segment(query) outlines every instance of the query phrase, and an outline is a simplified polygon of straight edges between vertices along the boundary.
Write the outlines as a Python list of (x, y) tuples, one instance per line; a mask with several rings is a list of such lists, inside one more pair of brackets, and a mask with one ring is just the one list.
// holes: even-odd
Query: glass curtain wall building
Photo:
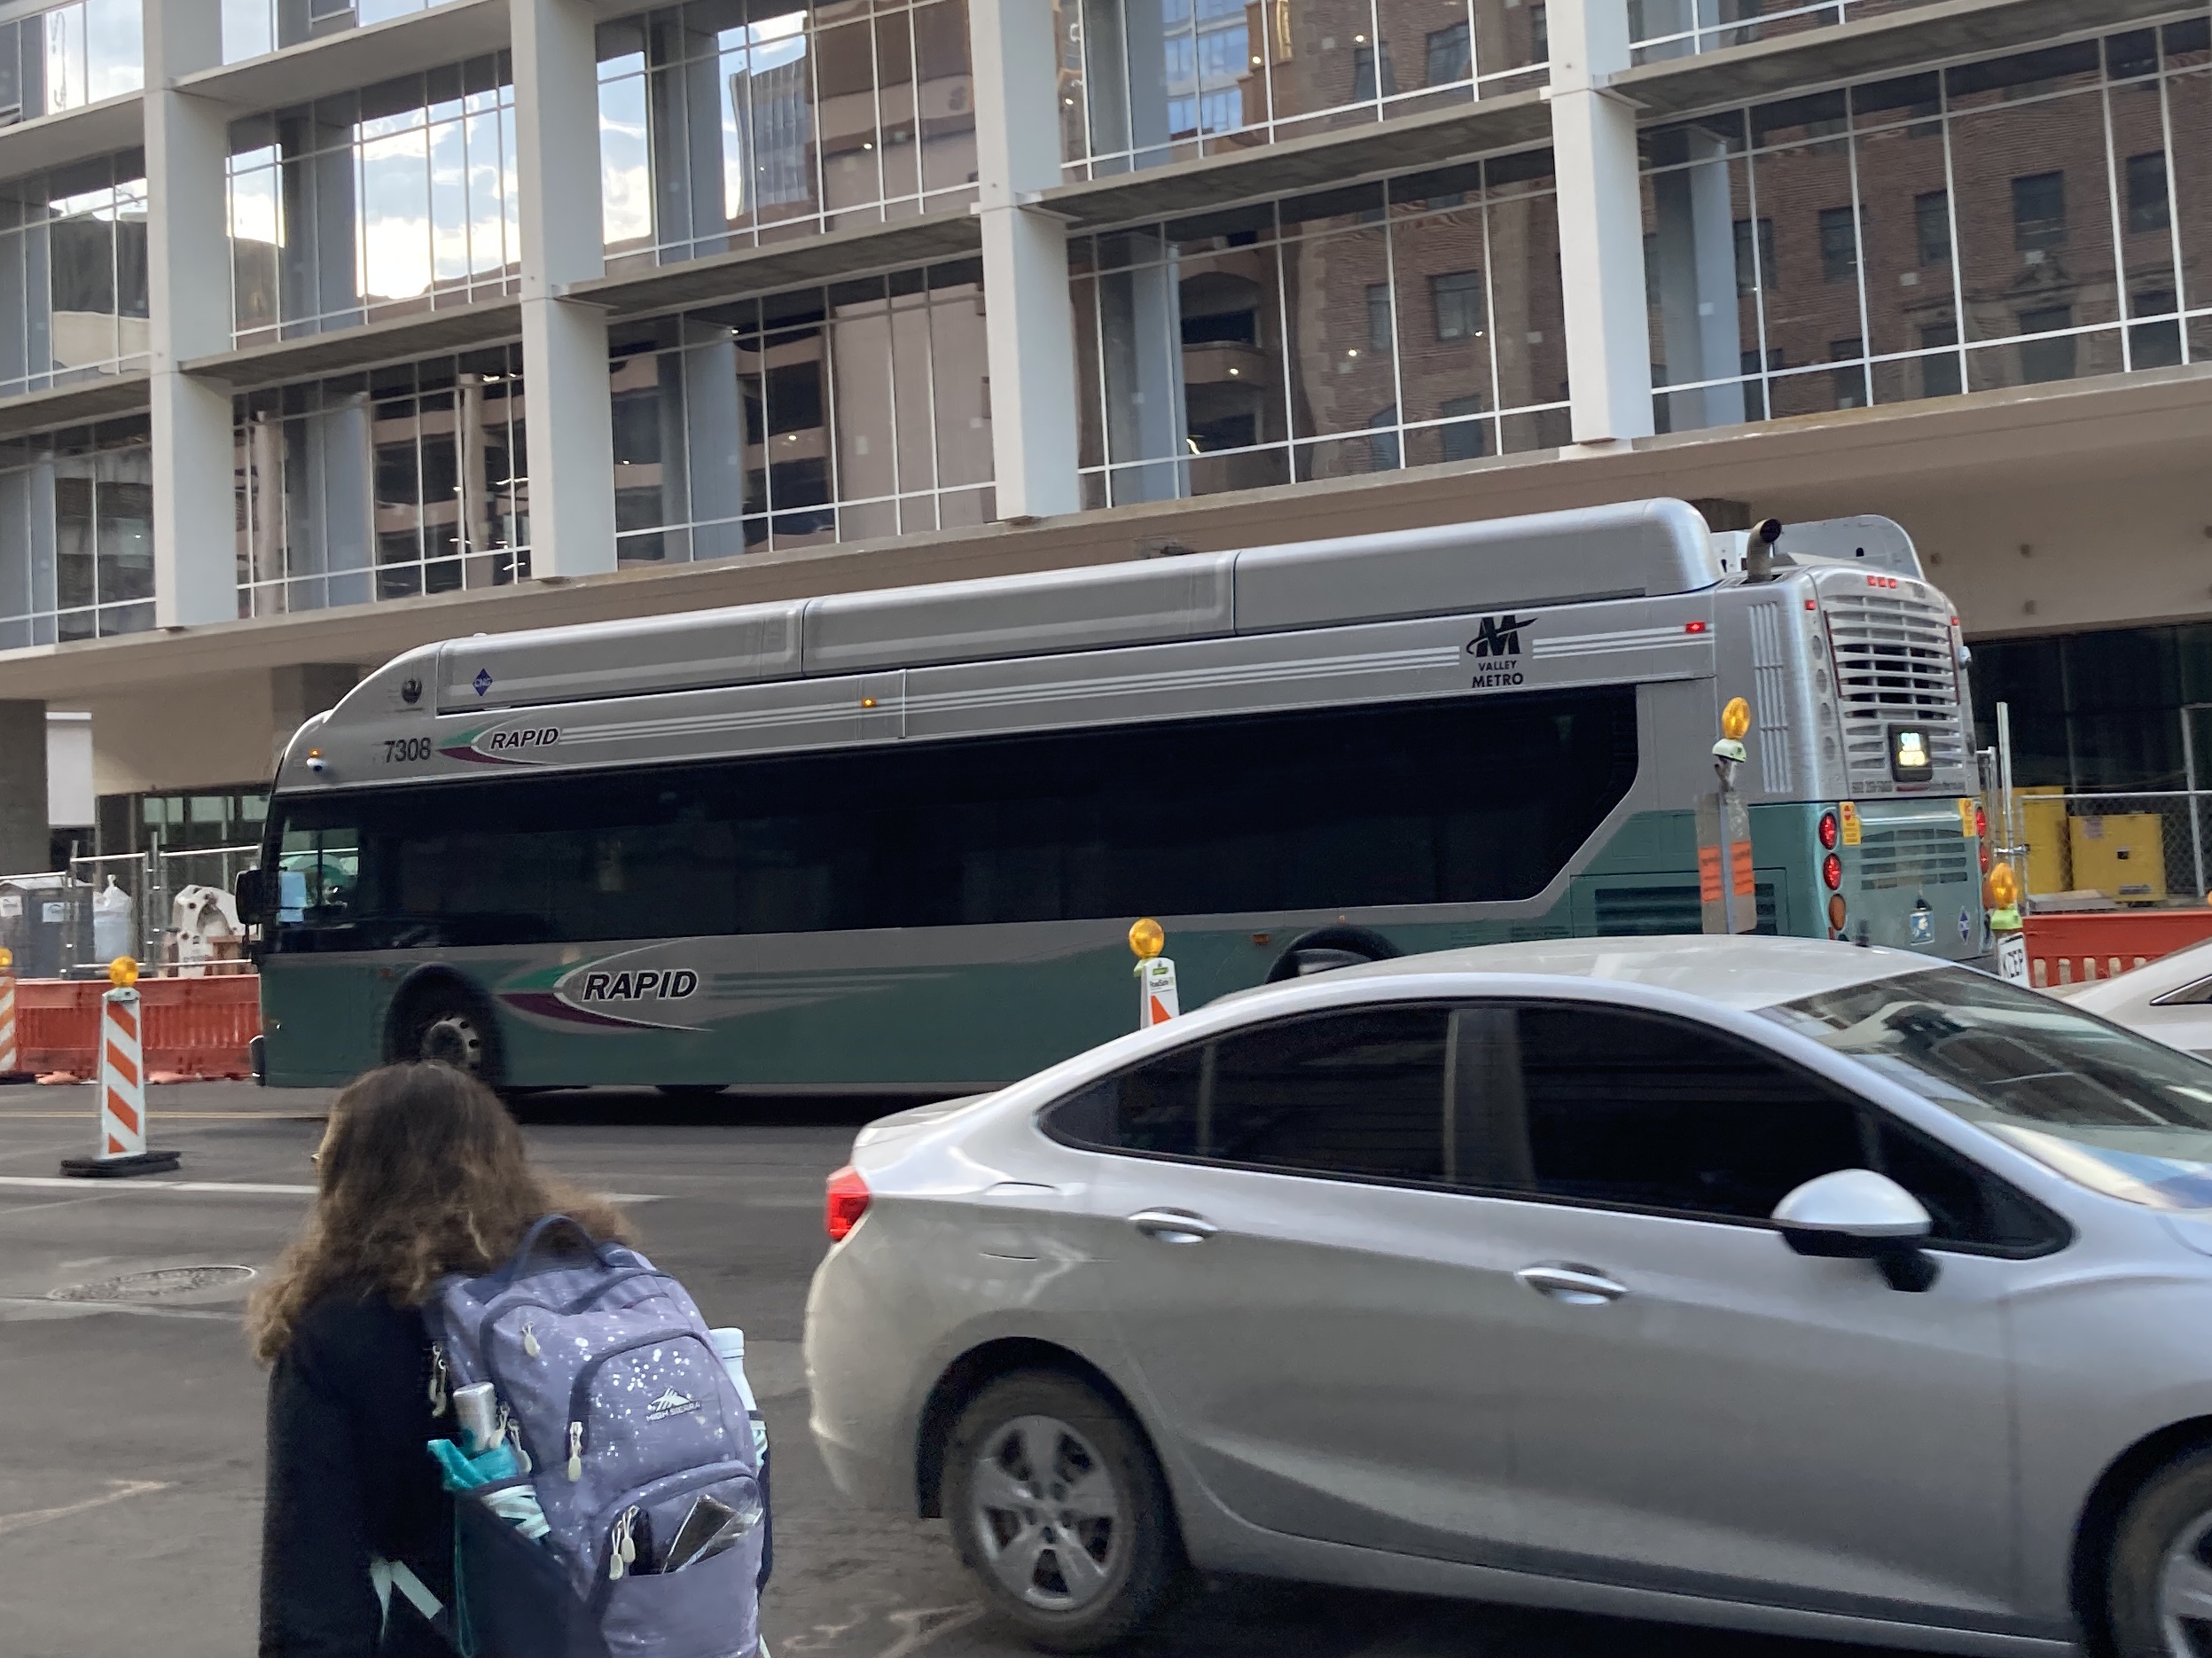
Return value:
[(808, 8), (777, 0), (706, 0), (602, 25), (598, 31), (603, 211), (606, 252), (614, 268), (674, 262), (771, 241), (965, 207), (974, 199), (976, 158), (966, 0), (833, 0)]
[[(926, 536), (961, 541), (966, 560), (1100, 558), (1160, 543), (1184, 500), (1212, 544), (1295, 532), (1307, 504), (1406, 523), (1586, 499), (1598, 458), (1648, 492), (1768, 489), (1745, 454), (1869, 430), (1891, 409), (1966, 426), (2005, 411), (2188, 393), (2212, 351), (2212, 5), (2198, 0), (2116, 24), (2023, 1), (1862, 0), (242, 0), (173, 11), (149, 40), (140, 0), (0, 1), (0, 653), (179, 626), (383, 604), (375, 630), (532, 625), (547, 583), (618, 575), (636, 612), (751, 590), (743, 560)], [(1903, 512), (1905, 464), (1871, 459), (1867, 510)], [(2201, 581), (2140, 583), (2178, 617), (2121, 622), (2191, 627)], [(156, 315), (149, 274), (166, 271), (212, 317)], [(156, 497), (153, 481), (228, 465), (231, 489)], [(1583, 70), (1611, 76), (1626, 102), (1561, 137), (1592, 106)], [(152, 246), (152, 196), (184, 200)], [(2057, 630), (2013, 604), (1999, 631)], [(728, 567), (660, 586), (655, 570)], [(1001, 516), (1047, 536), (997, 537)]]
[(678, 562), (946, 528), (981, 527), (994, 516), (981, 265), (970, 260), (681, 313), (621, 327), (614, 335), (614, 458), (618, 555), (623, 564)]
[(1070, 176), (1097, 177), (1463, 106), (1471, 100), (1543, 85), (1550, 53), (1546, 4), (1537, 0), (1053, 0), (1059, 52), (1064, 167)]
[(486, 57), (234, 122), (230, 134), (228, 207), (232, 254), (233, 333), (240, 345), (322, 332), (507, 293), (520, 278), (520, 224), (512, 67), (499, 57)]
[(1247, 489), (1554, 447), (1567, 441), (1567, 376), (1555, 191), (1550, 151), (1539, 151), (1081, 238), (1070, 246), (1086, 504), (1093, 506)]
[(1647, 129), (1642, 137), (1645, 270), (1657, 426), (1673, 431), (2183, 364), (2212, 350), (2212, 28), (2202, 18), (1757, 105)]

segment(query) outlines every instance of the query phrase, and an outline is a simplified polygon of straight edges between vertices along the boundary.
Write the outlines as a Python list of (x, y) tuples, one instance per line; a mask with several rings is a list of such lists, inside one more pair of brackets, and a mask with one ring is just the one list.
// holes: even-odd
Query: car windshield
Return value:
[(2212, 1066), (2037, 993), (1965, 969), (1936, 969), (1864, 983), (1763, 1009), (1767, 1016), (1858, 1060), (2010, 1143), (2083, 1186), (2161, 1210), (2212, 1208)]

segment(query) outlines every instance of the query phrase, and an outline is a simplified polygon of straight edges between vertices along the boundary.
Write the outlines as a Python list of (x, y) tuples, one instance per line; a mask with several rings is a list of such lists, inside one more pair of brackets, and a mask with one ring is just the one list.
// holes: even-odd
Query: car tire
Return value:
[(2212, 1658), (2212, 1447), (2180, 1456), (2151, 1476), (2137, 1491), (2120, 1518), (2109, 1560), (2106, 1612), (2113, 1648), (2120, 1658)]
[(497, 1026), (483, 999), (462, 984), (433, 982), (410, 997), (400, 1028), (395, 1057), (405, 1061), (446, 1063), (497, 1090), (501, 1085), (504, 1068)]
[[(962, 1561), (981, 1584), (994, 1611), (1039, 1648), (1063, 1653), (1090, 1653), (1118, 1644), (1150, 1620), (1167, 1602), (1180, 1574), (1180, 1546), (1165, 1481), (1140, 1429), (1098, 1390), (1070, 1375), (1023, 1371), (985, 1387), (958, 1416), (947, 1444), (943, 1506)], [(1077, 1549), (1089, 1564), (1080, 1572), (1070, 1571)]]

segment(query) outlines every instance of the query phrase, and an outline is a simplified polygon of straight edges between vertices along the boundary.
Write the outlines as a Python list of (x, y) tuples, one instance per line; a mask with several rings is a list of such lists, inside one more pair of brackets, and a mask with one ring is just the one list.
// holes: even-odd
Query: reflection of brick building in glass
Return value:
[(2196, 157), (2212, 136), (2202, 20), (1794, 99), (1646, 132), (1644, 141), (1646, 273), (1655, 386), (1703, 385), (1658, 395), (1663, 425), (1677, 429), (2059, 380), (2182, 362), (2176, 256), (2194, 270), (2212, 226)]

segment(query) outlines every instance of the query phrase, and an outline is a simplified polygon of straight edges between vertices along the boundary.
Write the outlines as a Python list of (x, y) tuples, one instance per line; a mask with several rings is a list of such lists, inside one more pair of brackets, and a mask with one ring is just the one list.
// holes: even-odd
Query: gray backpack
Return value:
[[(456, 1601), (449, 1635), (464, 1653), (495, 1658), (746, 1658), (757, 1649), (757, 1586), (766, 1527), (754, 1443), (746, 1412), (687, 1292), (634, 1249), (594, 1240), (575, 1222), (556, 1215), (535, 1224), (507, 1265), (482, 1277), (445, 1279), (425, 1310), (433, 1344), (432, 1403), (442, 1412), (449, 1389), (489, 1380), (528, 1471), (498, 1485), (456, 1496)], [(533, 1542), (480, 1498), (527, 1482), (551, 1529)]]

